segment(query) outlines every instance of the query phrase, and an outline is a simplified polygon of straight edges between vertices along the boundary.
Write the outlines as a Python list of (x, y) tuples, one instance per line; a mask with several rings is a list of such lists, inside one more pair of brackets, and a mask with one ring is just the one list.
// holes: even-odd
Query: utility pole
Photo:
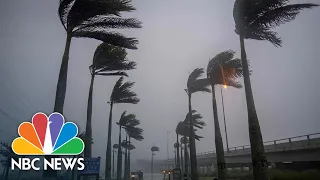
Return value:
[[(229, 146), (228, 142), (227, 129), (225, 116), (224, 101), (222, 89), (222, 86), (220, 86), (221, 92), (222, 103), (223, 111), (224, 123), (225, 129), (226, 143), (227, 147), (227, 151), (229, 151)], [(226, 88), (226, 86), (223, 87)]]
[(167, 158), (169, 161), (169, 133), (170, 133), (167, 129)]

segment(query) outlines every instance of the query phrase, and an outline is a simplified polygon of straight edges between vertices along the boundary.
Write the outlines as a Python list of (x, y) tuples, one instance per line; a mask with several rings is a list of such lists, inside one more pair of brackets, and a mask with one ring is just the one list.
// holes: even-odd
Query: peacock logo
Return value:
[(32, 123), (26, 122), (21, 123), (18, 129), (18, 133), (20, 137), (16, 138), (12, 143), (12, 150), (18, 155), (78, 155), (82, 153), (84, 149), (84, 143), (81, 139), (77, 137), (78, 133), (78, 128), (75, 123), (71, 122), (65, 122), (63, 115), (59, 113), (52, 113), (48, 118), (46, 114), (40, 112), (35, 114), (32, 118)]

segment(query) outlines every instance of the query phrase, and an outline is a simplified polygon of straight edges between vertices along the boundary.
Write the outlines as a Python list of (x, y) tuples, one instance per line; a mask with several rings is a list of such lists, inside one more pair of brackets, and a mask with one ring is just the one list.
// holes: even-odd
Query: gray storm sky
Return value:
[[(205, 0), (201, 1), (183, 0), (170, 1), (166, 0), (134, 0), (133, 3), (137, 11), (125, 14), (126, 17), (135, 17), (143, 22), (143, 28), (120, 31), (129, 36), (139, 39), (139, 50), (129, 51), (128, 59), (138, 62), (138, 69), (129, 72), (130, 77), (125, 80), (136, 82), (134, 89), (142, 101), (136, 105), (115, 105), (113, 122), (112, 143), (117, 143), (118, 129), (115, 123), (124, 110), (130, 113), (136, 113), (141, 121), (145, 139), (143, 142), (133, 142), (137, 148), (132, 155), (133, 159), (150, 159), (151, 154), (150, 149), (153, 144), (160, 146), (160, 151), (155, 158), (160, 159), (167, 157), (166, 130), (170, 131), (170, 157), (173, 157), (174, 130), (178, 121), (183, 120), (188, 110), (187, 97), (184, 91), (189, 73), (196, 68), (206, 68), (209, 58), (220, 52), (231, 49), (240, 57), (239, 37), (234, 33), (234, 24), (232, 14), (233, 0)], [(0, 17), (0, 121), (0, 139), (10, 141), (17, 136), (17, 127), (20, 122), (30, 120), (33, 114), (39, 111), (51, 113), (53, 109), (56, 86), (66, 35), (57, 15), (58, 1), (48, 0), (1, 0)], [(246, 40), (247, 53), (253, 68), (251, 79), (254, 96), (264, 140), (270, 140), (311, 133), (320, 132), (320, 98), (319, 94), (320, 86), (319, 70), (320, 24), (320, 8), (303, 11), (295, 20), (276, 29), (284, 41), (283, 48), (276, 48), (271, 43)], [(68, 79), (68, 87), (65, 102), (64, 114), (66, 119), (77, 123), (81, 132), (85, 129), (87, 101), (90, 77), (88, 68), (92, 61), (94, 50), (101, 42), (94, 40), (73, 38), (71, 46)], [(107, 138), (107, 121), (109, 113), (108, 101), (112, 88), (118, 77), (98, 77), (95, 82), (93, 104), (93, 154), (104, 158)], [(224, 92), (226, 116), (230, 146), (249, 144), (247, 116), (244, 89), (227, 88)], [(214, 151), (213, 117), (210, 93), (198, 93), (193, 95), (193, 108), (203, 115), (207, 125), (199, 134), (205, 137), (197, 145), (197, 152)], [(223, 129), (220, 97), (218, 94), (218, 106), (221, 129)], [(308, 2), (320, 2), (317, 0), (309, 0)]]

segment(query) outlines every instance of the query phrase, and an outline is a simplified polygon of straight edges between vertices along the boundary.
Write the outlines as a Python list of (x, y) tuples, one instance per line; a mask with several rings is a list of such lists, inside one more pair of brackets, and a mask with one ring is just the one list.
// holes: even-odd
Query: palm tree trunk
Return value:
[(122, 157), (121, 142), (121, 126), (119, 126), (120, 130), (119, 128), (119, 136), (118, 145), (118, 149), (117, 164), (117, 180), (121, 180), (122, 170)]
[[(110, 102), (110, 111), (109, 115), (108, 132), (107, 149), (106, 154), (106, 158), (105, 175), (105, 179), (107, 180), (111, 179), (111, 138), (112, 122), (112, 116), (113, 102)], [(120, 147), (120, 144), (119, 145)]]
[(187, 141), (186, 136), (184, 136), (185, 140), (184, 145), (184, 157), (185, 169), (184, 169), (186, 176), (187, 174), (188, 180), (189, 178), (189, 172), (188, 169), (189, 171), (188, 162), (188, 155), (187, 146), (186, 139)]
[(91, 76), (91, 81), (90, 85), (88, 98), (87, 113), (86, 131), (85, 136), (85, 147), (84, 156), (87, 157), (91, 157), (92, 155), (92, 146), (91, 142), (92, 136), (92, 121), (91, 123), (92, 117), (92, 103), (93, 91), (93, 87), (95, 75), (93, 73)]
[(193, 125), (192, 116), (191, 99), (191, 95), (190, 93), (188, 97), (189, 103), (189, 113), (190, 131), (190, 137), (189, 141), (190, 145), (190, 154), (191, 172), (191, 179), (193, 180), (197, 180), (199, 179), (198, 174), (197, 165), (196, 152), (195, 137)]
[(176, 141), (177, 145), (177, 149), (176, 152), (177, 150), (177, 155), (176, 159), (177, 163), (177, 168), (180, 168), (180, 160), (179, 147), (179, 136), (177, 132), (176, 134), (177, 135), (176, 139), (177, 137)]
[(216, 154), (217, 158), (218, 172), (218, 176), (219, 180), (225, 180), (226, 178), (226, 167), (224, 153), (223, 144), (220, 127), (218, 117), (217, 106), (216, 102), (215, 89), (214, 85), (212, 85), (212, 101), (214, 120), (215, 138)]
[(152, 152), (151, 165), (151, 180), (153, 180), (153, 151), (150, 152)]
[(264, 150), (263, 141), (263, 140), (260, 127), (258, 118), (254, 102), (253, 94), (251, 86), (249, 69), (248, 64), (245, 47), (244, 40), (244, 38), (241, 34), (240, 36), (241, 56), (243, 71), (244, 82), (247, 105), (248, 116), (249, 132), (249, 133), (251, 149), (251, 153), (253, 168), (253, 175), (255, 180), (269, 180), (267, 161)]
[(114, 178), (115, 173), (114, 160), (114, 156), (115, 150), (113, 148), (113, 154), (112, 167), (112, 178)]
[[(65, 97), (67, 86), (67, 76), (68, 68), (69, 54), (72, 36), (70, 33), (68, 33), (66, 41), (64, 53), (62, 59), (57, 85), (56, 90), (55, 103), (54, 108), (54, 112), (58, 112), (62, 114), (63, 114), (63, 110)], [(50, 168), (49, 169), (43, 172), (43, 177), (50, 177), (54, 178), (57, 177), (57, 171), (55, 171)], [(52, 156), (45, 156), (46, 160), (51, 162), (51, 160)]]
[(70, 33), (68, 33), (66, 41), (65, 49), (62, 60), (60, 69), (59, 76), (57, 84), (55, 101), (54, 112), (58, 112), (62, 114), (63, 114), (63, 109), (65, 97), (67, 86), (67, 76), (68, 68), (69, 54), (72, 36)]
[[(129, 149), (125, 148), (125, 155), (124, 170), (124, 178), (122, 179), (127, 180), (128, 180), (129, 176), (128, 178), (128, 168), (127, 170), (128, 166), (127, 168), (128, 163), (127, 165), (128, 161), (127, 157), (128, 159), (128, 153), (127, 155), (128, 151), (128, 150)], [(127, 137), (129, 136), (126, 136), (126, 142), (129, 142), (127, 140), (129, 139)]]
[(182, 172), (184, 168), (182, 167), (184, 167), (183, 158), (182, 143), (181, 146), (180, 150), (181, 158), (181, 166)]
[[(131, 169), (130, 161), (131, 163), (130, 158), (130, 148), (128, 151), (128, 163), (127, 161), (128, 165), (127, 164), (128, 171), (128, 175), (127, 175), (129, 178), (130, 180), (131, 171), (130, 167)], [(129, 135), (129, 144), (131, 144), (131, 139)]]

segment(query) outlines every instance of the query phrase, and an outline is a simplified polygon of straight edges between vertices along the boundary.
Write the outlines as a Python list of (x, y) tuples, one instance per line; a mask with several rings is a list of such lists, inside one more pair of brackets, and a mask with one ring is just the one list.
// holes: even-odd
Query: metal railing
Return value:
[[(271, 145), (273, 144), (275, 148), (278, 144), (289, 143), (291, 146), (291, 143), (300, 141), (307, 140), (308, 142), (308, 144), (310, 144), (310, 140), (313, 139), (320, 138), (320, 132), (318, 133), (314, 133), (306, 135), (296, 136), (288, 138), (279, 139), (275, 140), (267, 141), (263, 143), (266, 146)], [(238, 146), (229, 148), (229, 150), (228, 149), (224, 149), (228, 154), (228, 152), (233, 151), (236, 151), (241, 150), (250, 149), (250, 145), (241, 145), (243, 146)], [(197, 155), (202, 155), (215, 154), (215, 152), (214, 151), (211, 151), (207, 152), (197, 153)], [(298, 139), (300, 140), (297, 140)]]

